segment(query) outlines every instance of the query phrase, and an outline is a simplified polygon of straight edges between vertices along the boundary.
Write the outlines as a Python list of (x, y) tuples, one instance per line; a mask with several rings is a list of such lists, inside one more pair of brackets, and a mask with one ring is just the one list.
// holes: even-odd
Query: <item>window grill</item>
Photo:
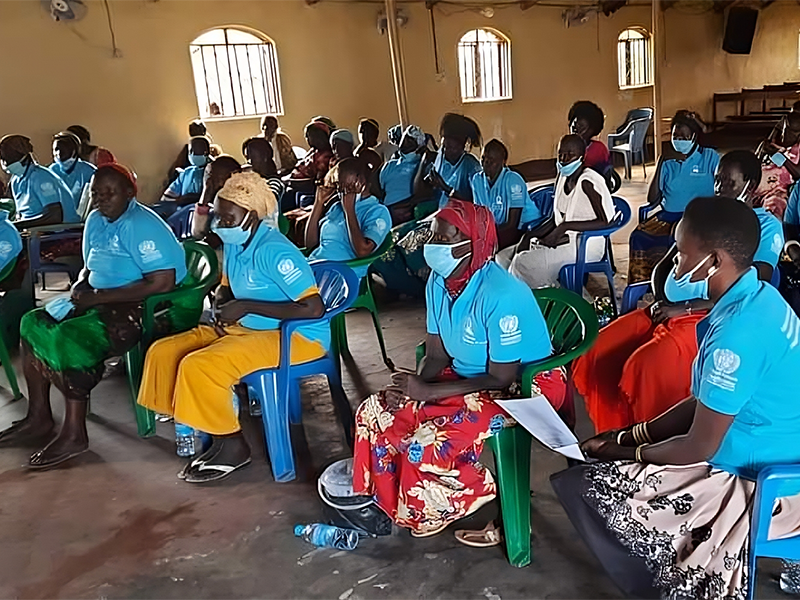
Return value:
[(651, 37), (646, 31), (638, 29), (625, 29), (618, 38), (618, 73), (619, 85), (620, 89), (642, 87), (652, 85), (651, 66)]
[(512, 99), (511, 74), (511, 57), (509, 40), (497, 32), (486, 29), (478, 29), (467, 32), (458, 42), (458, 57), (462, 102), (502, 100)]

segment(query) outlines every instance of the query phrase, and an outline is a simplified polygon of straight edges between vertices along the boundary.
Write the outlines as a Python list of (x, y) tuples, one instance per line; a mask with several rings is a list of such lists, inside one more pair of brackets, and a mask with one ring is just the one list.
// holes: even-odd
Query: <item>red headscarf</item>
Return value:
[(108, 163), (98, 167), (97, 171), (99, 171), (107, 169), (115, 171), (125, 177), (130, 183), (133, 189), (134, 196), (138, 193), (138, 189), (136, 179), (136, 175), (127, 167), (118, 163)]
[(454, 226), (471, 240), (472, 253), (468, 267), (458, 278), (451, 278), (445, 281), (448, 292), (453, 296), (459, 295), (471, 277), (476, 272), (492, 259), (496, 251), (498, 243), (494, 218), (488, 208), (468, 202), (456, 199), (451, 199), (444, 208), (439, 211), (436, 216)]

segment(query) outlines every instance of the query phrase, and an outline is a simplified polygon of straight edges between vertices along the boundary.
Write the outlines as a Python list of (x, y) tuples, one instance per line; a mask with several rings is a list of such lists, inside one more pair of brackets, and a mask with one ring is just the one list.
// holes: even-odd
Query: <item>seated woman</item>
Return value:
[[(573, 133), (563, 137), (559, 143), (557, 168), (559, 173), (555, 183), (554, 218), (535, 231), (525, 233), (517, 246), (517, 251), (510, 263), (510, 272), (533, 288), (556, 286), (561, 266), (575, 263), (577, 252), (577, 233), (605, 228), (614, 217), (615, 211), (610, 193), (602, 176), (592, 169), (586, 168), (583, 162), (585, 147), (583, 139)], [(601, 259), (605, 248), (605, 240), (597, 237), (589, 240), (586, 247), (586, 262), (594, 262)]]
[(424, 132), (418, 127), (410, 124), (402, 136), (399, 149), (398, 155), (384, 163), (379, 174), (378, 196), (389, 209), (392, 217), (392, 226), (406, 222), (413, 218), (413, 208), (416, 203), (416, 198), (414, 192), (414, 182), (420, 168), (422, 156), (420, 151), (424, 151), (425, 137)]
[[(123, 355), (138, 342), (141, 334), (141, 302), (149, 296), (170, 291), (187, 276), (184, 251), (164, 222), (149, 209), (135, 202), (136, 186), (132, 173), (124, 167), (114, 164), (98, 168), (91, 187), (93, 205), (97, 207), (87, 218), (83, 239), (85, 267), (69, 298), (56, 298), (44, 308), (28, 312), (21, 321), (22, 359), (29, 397), (27, 417), (0, 433), (2, 443), (17, 443), (52, 439), (42, 450), (32, 455), (28, 466), (33, 469), (45, 469), (59, 464), (87, 450), (88, 438), (85, 423), (90, 392), (101, 380), (106, 358)], [(53, 440), (54, 422), (49, 399), (51, 385), (55, 386), (66, 398), (65, 420), (58, 435)]]
[(778, 218), (783, 219), (791, 186), (800, 178), (800, 107), (796, 106), (784, 118), (775, 136), (768, 140), (764, 147), (765, 156), (763, 161), (761, 182), (756, 192), (755, 205), (766, 208)]
[(444, 207), (450, 197), (455, 194), (462, 200), (473, 201), (471, 183), (472, 177), (482, 169), (477, 158), (466, 149), (482, 145), (481, 131), (476, 122), (465, 116), (454, 113), (446, 113), (440, 123), (441, 147), (436, 155), (432, 166), (424, 175), (426, 179), (435, 189), (438, 208)]
[[(673, 286), (669, 277), (678, 250), (674, 246), (654, 270), (653, 283), (656, 302), (647, 308), (635, 310), (615, 320), (601, 331), (598, 340), (588, 352), (573, 363), (573, 380), (576, 390), (585, 400), (587, 411), (598, 432), (619, 428), (654, 418), (690, 395), (692, 366), (698, 350), (696, 327), (713, 305), (697, 293), (694, 284), (683, 289)], [(715, 191), (720, 195), (741, 200), (750, 207), (761, 177), (760, 163), (752, 151), (731, 151), (722, 157), (716, 177)], [(780, 222), (762, 207), (755, 209), (761, 227), (759, 244), (753, 261), (760, 279), (768, 283), (778, 262), (783, 242)]]
[(653, 268), (664, 256), (674, 242), (674, 229), (689, 201), (697, 197), (713, 195), (714, 178), (719, 162), (719, 155), (715, 150), (700, 145), (699, 138), (703, 131), (703, 126), (695, 113), (680, 109), (672, 119), (672, 147), (678, 155), (674, 158), (661, 158), (648, 192), (648, 203), (651, 208), (661, 206), (661, 210), (636, 227), (629, 238), (630, 252), (628, 284), (646, 281), (650, 278)]
[[(209, 241), (214, 248), (220, 245), (220, 241), (210, 228), (213, 215), (212, 207), (217, 194), (232, 175), (241, 172), (241, 167), (236, 159), (228, 155), (221, 155), (206, 166), (200, 200), (193, 206), (194, 213), (191, 225), (191, 234), (194, 239)], [(214, 240), (208, 239), (209, 234)]]
[(264, 178), (279, 203), (279, 205), (286, 188), (284, 183), (278, 175), (278, 170), (274, 161), (274, 156), (273, 147), (264, 137), (253, 137), (245, 141), (242, 145), (242, 154), (248, 162), (243, 167), (244, 170), (251, 170)]
[(202, 186), (204, 170), (209, 161), (211, 144), (207, 137), (196, 137), (189, 140), (189, 157), (190, 166), (182, 170), (176, 179), (168, 186), (154, 210), (165, 218), (170, 216), (181, 207), (196, 203), (199, 199)]
[[(697, 198), (688, 205), (676, 231), (679, 263), (671, 275), (675, 285), (687, 280), (701, 288), (714, 305), (707, 318), (697, 325), (699, 352), (693, 368), (691, 396), (658, 418), (635, 425), (631, 430), (608, 431), (583, 443), (583, 452), (604, 462), (581, 465), (553, 476), (550, 480), (571, 521), (617, 585), (631, 597), (745, 598), (752, 573), (747, 572), (752, 503), (759, 471), (768, 465), (800, 463), (800, 404), (795, 402), (800, 353), (793, 332), (800, 331), (800, 322), (774, 287), (759, 281), (752, 263), (759, 241), (759, 221), (750, 208), (727, 197)], [(786, 497), (776, 504), (769, 530), (771, 539), (799, 533), (800, 512), (789, 508)]]
[[(250, 462), (250, 450), (243, 436), (233, 402), (233, 388), (243, 376), (262, 369), (276, 367), (279, 360), (281, 319), (320, 318), (326, 311), (312, 272), (299, 250), (277, 230), (278, 205), (266, 182), (255, 173), (236, 173), (230, 177), (217, 195), (214, 205), (216, 216), (213, 231), (224, 241), (223, 283), (217, 288), (215, 304), (216, 325), (212, 327), (201, 325), (193, 330), (156, 341), (147, 352), (138, 403), (159, 413), (174, 415), (175, 420), (212, 435), (215, 440), (208, 451), (187, 465), (181, 475), (189, 483), (200, 483), (221, 479)], [(329, 347), (330, 331), (327, 324), (311, 324), (299, 328), (292, 336), (291, 362), (306, 362), (323, 356)]]
[(378, 146), (378, 140), (380, 132), (379, 125), (374, 119), (366, 118), (359, 121), (358, 132), (359, 143), (354, 152), (354, 156), (361, 159), (365, 164), (371, 176), (379, 172), (384, 162), (383, 155), (377, 150)]
[(474, 202), (487, 207), (492, 213), (496, 223), (499, 246), (501, 250), (518, 243), (522, 234), (520, 230), (521, 224), (525, 222), (523, 213), (533, 208), (527, 193), (527, 186), (522, 176), (507, 167), (508, 151), (505, 145), (497, 139), (492, 139), (484, 147), (481, 162), (483, 169), (472, 177), (471, 185)]
[(80, 142), (79, 138), (69, 131), (56, 134), (53, 141), (53, 155), (54, 161), (48, 168), (60, 178), (68, 187), (72, 195), (76, 211), (78, 211), (81, 199), (87, 189), (96, 170), (95, 166), (79, 158)]
[(586, 142), (586, 150), (584, 160), (585, 165), (603, 175), (611, 164), (609, 150), (603, 142), (595, 138), (600, 134), (604, 126), (605, 118), (603, 111), (598, 105), (590, 101), (578, 101), (573, 104), (568, 113), (568, 120), (571, 133), (578, 135)]
[(11, 175), (10, 186), (16, 209), (15, 226), (21, 230), (32, 227), (64, 223), (76, 223), (80, 222), (72, 194), (66, 184), (54, 173), (36, 162), (33, 156), (33, 148), (29, 138), (21, 135), (8, 135), (0, 140), (0, 164), (5, 171)]
[(79, 155), (81, 159), (98, 167), (103, 165), (117, 163), (114, 155), (107, 149), (96, 145), (92, 145), (90, 132), (84, 127), (80, 125), (72, 125), (67, 128), (68, 131), (76, 135), (81, 141), (81, 149)]
[(261, 129), (263, 137), (269, 142), (273, 151), (274, 162), (277, 172), (281, 175), (289, 174), (294, 168), (297, 163), (297, 158), (294, 152), (291, 137), (280, 128), (277, 118), (272, 115), (265, 115), (261, 121)]
[[(338, 176), (338, 193), (331, 196), (321, 191), (317, 194), (305, 231), (305, 245), (311, 252), (309, 260), (321, 259), (325, 260), (342, 261), (369, 256), (382, 244), (390, 229), (391, 217), (388, 209), (372, 196), (361, 197), (367, 190), (367, 176), (363, 163), (355, 158), (347, 158), (337, 164)], [(359, 277), (365, 276), (369, 267), (360, 267), (354, 270)]]
[(338, 163), (347, 158), (352, 158), (354, 155), (354, 138), (351, 132), (345, 129), (337, 129), (331, 133), (329, 140), (332, 152), (332, 156), (329, 165), (329, 170), (336, 166)]
[[(425, 256), (432, 270), (426, 289), (427, 327), (425, 354), (416, 374), (394, 373), (392, 386), (367, 398), (357, 411), (353, 487), (356, 494), (374, 496), (379, 507), (400, 526), (409, 528), (415, 537), (435, 535), (456, 520), (469, 515), (495, 497), (495, 484), (491, 475), (478, 461), (485, 440), (504, 427), (503, 411), (493, 402), (493, 398), (509, 398), (508, 388), (518, 380), (520, 366), (550, 356), (552, 349), (546, 324), (532, 292), (491, 260), (497, 244), (493, 218), (487, 208), (453, 199), (433, 218), (432, 239), (425, 246)], [(537, 375), (535, 383), (557, 409), (565, 398), (565, 381), (561, 370)]]
[(329, 125), (322, 121), (313, 120), (306, 127), (304, 133), (310, 149), (304, 158), (298, 162), (291, 174), (286, 180), (287, 192), (281, 205), (282, 213), (297, 207), (297, 194), (314, 194), (318, 184), (322, 182), (329, 169), (333, 154), (329, 139), (331, 132)]

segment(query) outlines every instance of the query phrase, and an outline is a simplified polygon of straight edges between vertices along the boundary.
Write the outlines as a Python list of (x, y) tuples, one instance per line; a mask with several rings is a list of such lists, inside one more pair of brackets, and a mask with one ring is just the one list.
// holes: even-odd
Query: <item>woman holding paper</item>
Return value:
[[(513, 397), (509, 389), (516, 381), (521, 365), (548, 357), (552, 351), (546, 324), (531, 290), (492, 261), (497, 245), (494, 221), (488, 208), (453, 199), (434, 218), (431, 230), (432, 238), (424, 247), (424, 256), (432, 271), (426, 287), (427, 331), (425, 354), (416, 373), (395, 373), (390, 387), (369, 397), (357, 411), (354, 468), (354, 492), (374, 496), (378, 505), (399, 525), (408, 528), (416, 538), (436, 535), (454, 521), (468, 515), (495, 497), (495, 485), (491, 474), (478, 461), (485, 440), (504, 426), (506, 417), (492, 399)], [(537, 375), (535, 383), (557, 410), (564, 402), (566, 389), (563, 371), (558, 370)]]
[[(98, 167), (91, 184), (92, 204), (97, 207), (87, 218), (83, 239), (85, 267), (69, 298), (61, 297), (52, 301), (44, 308), (28, 312), (21, 321), (22, 359), (29, 394), (28, 415), (0, 433), (1, 444), (49, 441), (44, 449), (31, 455), (29, 469), (43, 469), (55, 466), (88, 450), (86, 418), (89, 393), (102, 379), (105, 358), (123, 355), (138, 342), (141, 334), (141, 302), (149, 296), (170, 291), (187, 275), (184, 251), (168, 226), (151, 210), (137, 203), (135, 178), (129, 170), (117, 163)], [(53, 437), (55, 426), (49, 399), (51, 385), (55, 385), (66, 399), (65, 420), (58, 435)], [(186, 326), (173, 320), (172, 326)]]
[[(759, 472), (767, 466), (800, 464), (800, 405), (793, 401), (796, 396), (796, 375), (800, 368), (800, 347), (797, 342), (800, 321), (775, 288), (759, 280), (752, 262), (759, 242), (759, 219), (748, 205), (726, 197), (697, 198), (688, 205), (676, 229), (677, 263), (669, 276), (677, 286), (696, 285), (713, 304), (710, 314), (697, 325), (698, 353), (693, 367), (691, 396), (660, 416), (627, 429), (608, 431), (583, 443), (584, 453), (603, 462), (575, 467), (551, 477), (552, 484), (571, 521), (618, 586), (631, 597), (748, 598), (748, 554), (752, 503)], [(771, 540), (800, 534), (800, 511), (791, 509), (800, 498), (796, 495), (777, 501), (769, 529)], [(790, 565), (786, 583), (793, 591), (800, 591), (800, 568)]]

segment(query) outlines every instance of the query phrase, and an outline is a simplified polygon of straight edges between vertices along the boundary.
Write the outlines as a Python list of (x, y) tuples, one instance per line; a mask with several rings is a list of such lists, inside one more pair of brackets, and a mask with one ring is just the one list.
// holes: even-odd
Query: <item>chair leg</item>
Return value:
[(289, 410), (289, 419), (291, 424), (300, 424), (302, 421), (302, 403), (300, 389), (300, 380), (293, 380), (290, 385)]
[(8, 350), (2, 330), (0, 328), (0, 363), (2, 363), (4, 370), (15, 400), (21, 398), (21, 394), (18, 385), (16, 376), (9, 354)]
[(508, 559), (512, 566), (519, 567), (527, 566), (531, 561), (531, 527), (530, 484), (531, 449), (531, 435), (521, 426), (506, 427), (499, 433), (489, 438), (488, 443), (494, 454), (501, 512)]
[(251, 383), (259, 398), (262, 408), (262, 419), (268, 456), (272, 467), (273, 477), (276, 482), (287, 482), (296, 479), (296, 472), (290, 433), (287, 400), (279, 391), (285, 388), (279, 385), (277, 373), (269, 372), (263, 374)]
[(354, 432), (355, 424), (353, 411), (342, 386), (339, 374), (335, 370), (329, 370), (326, 374), (328, 378), (330, 391), (333, 404), (343, 429), (346, 443), (352, 452), (354, 449)]
[(347, 337), (345, 314), (342, 313), (333, 318), (332, 325), (332, 336), (335, 336), (336, 341), (337, 351), (340, 355), (350, 357), (352, 356), (350, 352)]
[(626, 179), (629, 180), (632, 178), (631, 168), (632, 158), (631, 153), (628, 152), (624, 152), (625, 165)]
[(144, 354), (141, 348), (141, 344), (138, 344), (128, 352), (125, 357), (128, 380), (130, 393), (137, 425), (137, 432), (139, 436), (143, 438), (152, 437), (156, 432), (156, 425), (155, 414), (150, 410), (138, 404), (137, 400), (143, 369), (143, 360)]
[(384, 339), (381, 326), (379, 320), (377, 309), (374, 310), (370, 309), (371, 315), (378, 341), (384, 363), (390, 371), (394, 372), (395, 366), (392, 360), (387, 355)]

